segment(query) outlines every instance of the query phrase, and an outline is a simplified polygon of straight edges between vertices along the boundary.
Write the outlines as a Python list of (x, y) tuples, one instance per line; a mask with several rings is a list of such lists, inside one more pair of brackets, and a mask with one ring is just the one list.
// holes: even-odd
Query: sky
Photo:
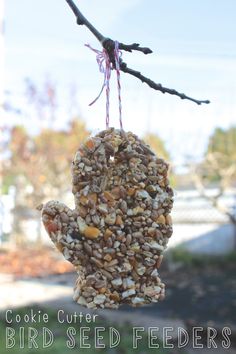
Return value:
[[(81, 11), (103, 35), (125, 43), (137, 42), (152, 49), (154, 54), (146, 55), (139, 53), (123, 53), (123, 59), (132, 68), (138, 70), (155, 81), (198, 99), (209, 99), (212, 104), (199, 106), (193, 103), (155, 91), (131, 76), (123, 73), (121, 79), (123, 122), (125, 130), (131, 130), (141, 136), (148, 132), (156, 133), (163, 138), (175, 164), (182, 163), (188, 156), (199, 158), (205, 150), (208, 137), (216, 126), (227, 127), (236, 123), (236, 0), (167, 0), (163, 1), (157, 0), (75, 0)], [(57, 127), (63, 126), (68, 116), (67, 103), (70, 98), (72, 85), (76, 87), (77, 95), (73, 102), (75, 108), (91, 130), (96, 132), (105, 128), (105, 96), (101, 97), (92, 107), (87, 106), (98, 94), (101, 88), (103, 78), (97, 66), (95, 54), (83, 45), (87, 43), (100, 50), (100, 44), (84, 26), (77, 26), (74, 17), (65, 0), (5, 0), (5, 90), (14, 97), (16, 104), (22, 105), (24, 101), (24, 81), (27, 76), (39, 85), (48, 77), (57, 85), (59, 96), (59, 110)], [(111, 125), (119, 128), (116, 79), (113, 73), (111, 85)], [(29, 127), (31, 121), (20, 117), (21, 121)]]

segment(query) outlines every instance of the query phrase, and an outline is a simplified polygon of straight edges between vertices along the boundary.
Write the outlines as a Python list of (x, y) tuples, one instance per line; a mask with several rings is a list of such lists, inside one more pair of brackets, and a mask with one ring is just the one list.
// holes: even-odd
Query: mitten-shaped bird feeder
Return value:
[(111, 128), (89, 138), (76, 153), (72, 165), (72, 177), (75, 206), (74, 211), (58, 201), (50, 201), (42, 208), (42, 219), (50, 238), (65, 258), (74, 265), (78, 273), (78, 277), (75, 287), (74, 298), (77, 302), (90, 308), (118, 308), (120, 304), (125, 303), (135, 306), (156, 302), (164, 297), (165, 287), (159, 276), (159, 269), (162, 259), (162, 254), (172, 233), (172, 224), (170, 214), (173, 203), (173, 192), (169, 185), (167, 176), (168, 166), (164, 160), (156, 156), (145, 143), (132, 133)]

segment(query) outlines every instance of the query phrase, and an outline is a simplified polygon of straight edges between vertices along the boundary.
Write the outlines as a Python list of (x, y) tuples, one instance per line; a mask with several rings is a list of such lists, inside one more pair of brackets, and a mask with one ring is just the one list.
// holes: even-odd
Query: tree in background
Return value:
[[(192, 174), (195, 185), (200, 193), (201, 196), (209, 200), (213, 206), (223, 213), (228, 216), (230, 222), (234, 225), (236, 231), (236, 215), (235, 206), (229, 207), (222, 202), (222, 197), (225, 196), (227, 191), (231, 190), (231, 195), (235, 198), (236, 172), (236, 127), (231, 127), (227, 129), (216, 128), (209, 140), (204, 159), (199, 165), (192, 167)], [(209, 185), (214, 186), (217, 192), (213, 195), (206, 192)]]
[[(84, 123), (78, 119), (71, 122), (68, 129), (63, 131), (57, 131), (50, 129), (44, 129), (35, 136), (30, 135), (23, 127), (18, 126), (13, 128), (11, 132), (9, 146), (10, 158), (5, 162), (4, 171), (4, 181), (5, 189), (10, 185), (15, 185), (16, 191), (14, 217), (14, 229), (15, 235), (18, 239), (22, 239), (21, 220), (30, 210), (34, 209), (46, 199), (61, 198), (70, 188), (70, 165), (74, 155), (80, 144), (89, 134)], [(40, 229), (38, 232), (38, 238), (40, 238)]]
[(161, 138), (159, 137), (155, 134), (151, 133), (147, 133), (143, 138), (146, 143), (149, 144), (152, 149), (156, 154), (159, 157), (163, 158), (168, 161), (170, 158), (169, 154), (166, 149), (165, 146), (165, 145)]
[(236, 127), (231, 127), (228, 129), (224, 130), (221, 128), (216, 128), (214, 132), (210, 138), (205, 156), (209, 160), (212, 167), (212, 175), (208, 176), (214, 180), (219, 181), (227, 177), (226, 184), (231, 185), (236, 179)]
[(224, 155), (225, 161), (229, 163), (235, 162), (236, 158), (236, 127), (231, 127), (228, 129), (216, 128), (212, 135), (209, 139), (209, 141), (207, 149), (207, 153), (214, 153), (216, 152), (221, 154)]

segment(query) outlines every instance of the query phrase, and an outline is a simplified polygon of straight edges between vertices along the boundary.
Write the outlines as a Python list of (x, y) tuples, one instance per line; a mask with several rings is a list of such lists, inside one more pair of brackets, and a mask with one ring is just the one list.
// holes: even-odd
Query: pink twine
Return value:
[(109, 126), (109, 107), (110, 87), (111, 67), (110, 59), (106, 50), (100, 51), (93, 48), (88, 44), (84, 44), (86, 46), (97, 54), (96, 59), (99, 67), (99, 71), (103, 74), (104, 74), (104, 81), (101, 90), (99, 94), (89, 105), (90, 106), (94, 104), (100, 97), (105, 87), (106, 87), (106, 128), (110, 127)]
[(115, 48), (114, 52), (115, 58), (116, 69), (117, 77), (118, 97), (119, 105), (119, 116), (120, 128), (123, 129), (122, 118), (122, 108), (121, 95), (121, 91), (120, 74), (120, 62), (121, 52), (119, 49), (119, 45), (118, 41), (115, 41)]
[[(99, 67), (99, 71), (104, 75), (104, 81), (101, 90), (99, 94), (89, 105), (90, 106), (94, 104), (100, 97), (105, 87), (106, 89), (106, 128), (109, 128), (109, 122), (110, 116), (109, 118), (110, 100), (110, 83), (112, 64), (106, 49), (100, 51), (93, 48), (88, 44), (84, 44), (86, 46), (97, 54), (96, 59)], [(115, 57), (115, 67), (117, 75), (118, 96), (119, 104), (119, 114), (120, 128), (123, 129), (122, 118), (122, 112), (121, 95), (120, 72), (120, 61), (121, 51), (119, 51), (119, 43), (115, 40), (114, 58)]]

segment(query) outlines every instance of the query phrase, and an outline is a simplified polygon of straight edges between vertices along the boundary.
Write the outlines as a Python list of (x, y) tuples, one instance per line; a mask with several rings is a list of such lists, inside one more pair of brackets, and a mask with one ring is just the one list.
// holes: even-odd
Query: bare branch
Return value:
[(151, 54), (153, 52), (150, 48), (144, 47), (140, 47), (140, 44), (136, 43), (130, 44), (132, 45), (128, 45), (121, 43), (119, 43), (119, 49), (124, 50), (130, 52), (132, 52), (134, 50), (139, 51), (145, 54)]
[[(115, 41), (109, 38), (104, 36), (88, 21), (75, 4), (73, 0), (66, 0), (66, 1), (73, 12), (76, 18), (78, 25), (83, 25), (87, 27), (93, 34), (101, 44), (103, 48), (107, 51), (111, 62), (113, 63), (113, 67), (115, 67), (114, 62), (115, 64), (114, 55)], [(143, 75), (138, 71), (136, 71), (128, 67), (127, 64), (120, 59), (120, 67), (122, 71), (131, 75), (137, 78), (150, 87), (155, 90), (177, 96), (182, 99), (189, 100), (199, 105), (204, 104), (208, 104), (211, 102), (208, 100), (199, 100), (192, 98), (188, 96), (183, 93), (180, 93), (174, 89), (170, 89), (165, 87), (158, 83), (156, 83)], [(153, 53), (151, 49), (146, 47), (141, 47), (138, 43), (134, 43), (129, 45), (121, 43), (119, 43), (119, 49), (130, 52), (135, 51), (139, 51), (145, 54)]]
[(76, 5), (74, 4), (73, 0), (66, 0), (66, 1), (70, 7), (74, 14), (76, 18), (76, 21), (78, 25), (85, 25), (94, 35), (101, 44), (105, 39), (105, 37), (89, 22), (80, 11)]
[(167, 93), (173, 95), (175, 95), (181, 98), (182, 99), (186, 99), (194, 102), (200, 105), (203, 103), (207, 104), (211, 102), (208, 100), (199, 100), (192, 98), (188, 96), (183, 93), (180, 93), (174, 89), (170, 89), (162, 86), (160, 83), (156, 83), (150, 79), (144, 76), (139, 72), (129, 68), (127, 66), (123, 61), (121, 64), (121, 69), (122, 71), (131, 75), (141, 80), (142, 82), (147, 84), (147, 85), (155, 90), (162, 92), (163, 94)]
[[(85, 17), (74, 3), (73, 0), (66, 0), (66, 1), (75, 15), (76, 17), (76, 21), (78, 25), (85, 25), (94, 35), (101, 44), (104, 47), (105, 43), (107, 40), (112, 42), (112, 45), (107, 43), (107, 45), (111, 46), (111, 48), (104, 48), (106, 49), (110, 50), (114, 50), (114, 41), (102, 35)], [(140, 44), (136, 43), (135, 43), (128, 45), (121, 43), (119, 43), (119, 48), (122, 50), (129, 51), (127, 52), (132, 52), (133, 50), (143, 52), (144, 54), (148, 54), (152, 53), (152, 49), (145, 47), (140, 47)]]

